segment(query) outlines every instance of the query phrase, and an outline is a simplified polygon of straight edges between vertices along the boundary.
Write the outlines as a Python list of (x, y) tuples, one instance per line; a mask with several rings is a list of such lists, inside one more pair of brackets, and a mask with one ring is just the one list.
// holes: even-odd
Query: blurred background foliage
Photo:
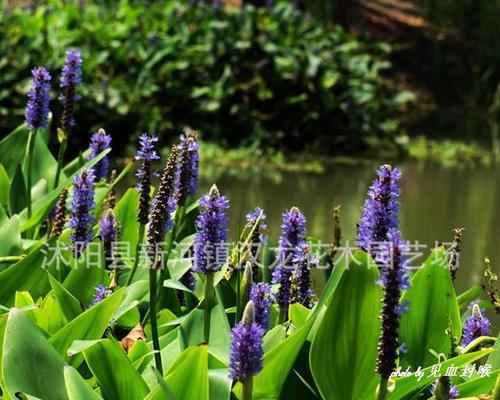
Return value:
[[(4, 4), (0, 20), (0, 131), (6, 133), (22, 121), (30, 70), (35, 65), (45, 65), (53, 75), (57, 86), (65, 49), (75, 46), (82, 48), (84, 61), (84, 81), (76, 116), (77, 126), (71, 143), (76, 148), (86, 145), (91, 132), (102, 126), (115, 137), (114, 149), (133, 141), (141, 131), (157, 132), (165, 145), (187, 125), (201, 131), (203, 139), (227, 147), (259, 145), (287, 152), (344, 153), (385, 150), (398, 152), (401, 148), (396, 116), (414, 96), (406, 91), (397, 91), (392, 80), (388, 79), (390, 46), (377, 41), (360, 39), (347, 33), (340, 25), (324, 24), (306, 11), (286, 2), (267, 7), (248, 5), (241, 7), (224, 7), (201, 2), (173, 1), (64, 2), (52, 0), (36, 6), (22, 7)], [(59, 113), (57, 101), (53, 101), (51, 107), (55, 114)]]

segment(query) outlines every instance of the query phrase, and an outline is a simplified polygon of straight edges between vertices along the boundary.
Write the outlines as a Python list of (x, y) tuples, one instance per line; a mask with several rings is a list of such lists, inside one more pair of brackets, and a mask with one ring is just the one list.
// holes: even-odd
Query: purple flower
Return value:
[(381, 319), (382, 319), (381, 333), (379, 339), (377, 363), (376, 369), (382, 378), (388, 379), (395, 368), (398, 355), (398, 349), (400, 349), (399, 338), (399, 332), (400, 316), (408, 307), (407, 303), (400, 304), (402, 290), (409, 286), (407, 267), (407, 261), (403, 255), (407, 249), (407, 245), (402, 240), (399, 231), (392, 227), (387, 234), (388, 240), (378, 252), (376, 258), (381, 269), (382, 277), (380, 282), (384, 287), (384, 294)]
[(140, 147), (134, 159), (142, 161), (140, 168), (137, 170), (136, 175), (139, 181), (137, 188), (139, 195), (139, 201), (137, 218), (139, 223), (144, 224), (148, 222), (151, 183), (152, 169), (152, 163), (160, 158), (155, 149), (155, 144), (159, 139), (154, 135), (148, 136), (148, 133), (143, 133), (139, 138)]
[(30, 130), (34, 130), (45, 127), (47, 125), (49, 109), (50, 93), (50, 85), (51, 77), (48, 71), (42, 67), (37, 67), (32, 70), (32, 76), (31, 87), (28, 93), (28, 100), (25, 115), (26, 124)]
[(91, 305), (91, 306), (96, 304), (100, 302), (106, 298), (108, 296), (109, 292), (104, 284), (99, 284), (95, 289), (95, 293), (92, 300)]
[(399, 219), (398, 215), (399, 209), (399, 196), (400, 192), (398, 184), (401, 174), (399, 170), (389, 165), (382, 165), (377, 172), (378, 177), (373, 183), (369, 190), (367, 199), (364, 204), (362, 216), (358, 228), (358, 244), (368, 252), (372, 253), (372, 248), (375, 244), (386, 241), (389, 229), (399, 227)]
[(115, 218), (111, 209), (108, 209), (105, 216), (100, 220), (100, 237), (103, 243), (105, 257), (105, 261), (106, 267), (110, 266), (113, 260), (113, 245), (117, 240), (117, 222)]
[(311, 288), (311, 266), (317, 266), (318, 262), (317, 257), (312, 254), (312, 250), (310, 244), (306, 243), (302, 243), (298, 247), (293, 261), (296, 266), (295, 275), (295, 279), (294, 279), (296, 287), (294, 299), (290, 302), (299, 303), (307, 307), (311, 306), (312, 289)]
[(75, 101), (79, 98), (76, 94), (76, 86), (81, 83), (82, 69), (81, 71), (82, 63), (81, 52), (78, 50), (67, 50), (65, 62), (62, 69), (60, 85), (63, 90), (63, 94), (59, 98), (63, 103), (63, 109), (61, 119), (61, 125), (62, 129), (65, 133), (69, 133), (74, 124), (73, 114)]
[(179, 159), (180, 168), (179, 175), (178, 198), (178, 202), (180, 206), (184, 205), (188, 197), (196, 194), (198, 183), (198, 172), (199, 160), (197, 135), (194, 131), (189, 131), (180, 137), (181, 141), (179, 145)]
[[(107, 135), (103, 128), (98, 131), (91, 136), (90, 148), (91, 150), (89, 160), (91, 160), (98, 156), (101, 152), (105, 150), (110, 148), (111, 141), (112, 139), (110, 135)], [(96, 180), (100, 180), (106, 178), (109, 170), (109, 159), (107, 155), (98, 162), (92, 167), (93, 172), (96, 178)]]
[(283, 214), (283, 223), (279, 243), (278, 264), (276, 268), (273, 272), (273, 283), (280, 284), (277, 295), (277, 301), (280, 307), (281, 311), (286, 311), (289, 303), (290, 287), (290, 280), (294, 267), (294, 261), (298, 247), (304, 242), (305, 229), (306, 221), (305, 217), (297, 207), (293, 207)]
[(70, 236), (74, 250), (75, 258), (78, 258), (84, 250), (87, 244), (91, 241), (93, 233), (92, 228), (94, 220), (92, 213), (95, 204), (94, 199), (94, 187), (95, 177), (91, 171), (84, 170), (81, 174), (75, 177), (74, 182), (73, 196), (71, 201), (69, 226), (73, 231)]
[(434, 382), (431, 387), (431, 395), (435, 396), (438, 383), (439, 382), (440, 382), (444, 390), (442, 391), (448, 392), (448, 399), (456, 399), (459, 397), (460, 393), (458, 387), (454, 385), (451, 385), (450, 381), (450, 377), (446, 376), (442, 376), (439, 380)]
[(490, 332), (490, 323), (487, 317), (483, 316), (480, 309), (478, 304), (474, 304), (472, 309), (472, 313), (470, 317), (466, 320), (463, 327), (462, 336), (462, 346), (465, 347), (466, 346), (476, 339), (482, 336), (488, 336)]
[(170, 154), (162, 174), (157, 192), (153, 201), (152, 209), (149, 222), (147, 235), (148, 241), (148, 255), (154, 261), (153, 268), (157, 268), (157, 263), (158, 247), (163, 243), (165, 234), (167, 230), (171, 225), (172, 199), (175, 193), (175, 178), (177, 167), (177, 156), (178, 154), (176, 146), (172, 146)]
[(225, 196), (221, 196), (216, 185), (213, 185), (208, 194), (204, 196), (200, 199), (200, 205), (201, 211), (196, 221), (197, 231), (194, 243), (194, 259), (193, 270), (198, 273), (207, 274), (217, 271), (226, 262), (227, 256), (227, 250), (226, 245), (228, 230), (227, 226), (228, 220), (226, 210), (229, 206), (229, 201)]
[(266, 283), (257, 283), (252, 286), (250, 293), (250, 299), (253, 303), (255, 308), (255, 322), (261, 326), (265, 330), (269, 329), (270, 323), (270, 308), (274, 300), (274, 294), (270, 285)]
[(263, 353), (262, 343), (264, 331), (262, 327), (254, 321), (254, 309), (253, 304), (250, 300), (245, 308), (242, 322), (235, 325), (232, 330), (230, 348), (231, 352), (229, 364), (230, 378), (242, 382), (244, 382), (261, 371), (263, 366)]

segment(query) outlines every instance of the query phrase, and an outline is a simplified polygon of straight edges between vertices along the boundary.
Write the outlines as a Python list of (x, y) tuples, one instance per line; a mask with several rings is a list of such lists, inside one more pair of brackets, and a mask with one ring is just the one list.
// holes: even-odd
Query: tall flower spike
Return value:
[(253, 302), (249, 301), (244, 310), (242, 322), (235, 325), (232, 330), (231, 341), (231, 352), (229, 366), (230, 374), (230, 378), (241, 382), (245, 382), (252, 377), (260, 372), (263, 366), (263, 353), (262, 342), (264, 330), (260, 325), (255, 322), (255, 314)]
[(226, 262), (227, 256), (227, 249), (226, 245), (228, 230), (227, 226), (228, 222), (226, 211), (229, 207), (229, 201), (225, 196), (221, 196), (217, 186), (213, 185), (207, 195), (203, 196), (200, 200), (200, 205), (201, 211), (196, 221), (197, 231), (194, 243), (194, 258), (193, 271), (203, 274), (208, 274), (217, 271)]
[(187, 132), (180, 137), (181, 141), (179, 145), (179, 165), (180, 163), (179, 179), (178, 202), (179, 206), (185, 205), (187, 198), (196, 194), (198, 183), (198, 172), (199, 160), (197, 136), (196, 132), (188, 130)]
[(381, 282), (384, 286), (384, 292), (382, 312), (382, 324), (378, 347), (378, 354), (376, 370), (384, 379), (388, 379), (395, 368), (398, 356), (399, 342), (399, 332), (400, 316), (403, 311), (407, 311), (399, 303), (403, 289), (408, 287), (407, 261), (402, 254), (409, 249), (407, 245), (403, 242), (397, 229), (391, 229), (388, 233), (388, 241), (384, 246), (380, 248), (376, 259), (381, 267), (382, 273), (382, 277)]
[(59, 237), (63, 231), (66, 220), (66, 204), (68, 193), (68, 188), (61, 189), (62, 190), (54, 210), (54, 217), (51, 230), (49, 236), (51, 239)]
[(65, 62), (62, 69), (60, 86), (63, 90), (63, 94), (59, 98), (63, 104), (63, 109), (61, 119), (61, 128), (67, 135), (74, 125), (73, 112), (74, 114), (74, 105), (78, 97), (76, 93), (76, 86), (81, 83), (82, 69), (81, 71), (82, 63), (81, 52), (78, 50), (67, 50)]
[(267, 229), (267, 226), (265, 222), (266, 216), (261, 207), (257, 207), (246, 215), (246, 225), (245, 229), (248, 233), (252, 232), (252, 233), (249, 245), (250, 258), (253, 265), (253, 278), (254, 282), (258, 281), (258, 271), (259, 257), (260, 251), (264, 242), (264, 234)]
[(73, 245), (75, 258), (78, 258), (91, 240), (93, 234), (92, 227), (94, 220), (92, 212), (95, 205), (94, 198), (94, 190), (95, 178), (92, 171), (84, 170), (81, 174), (76, 176), (74, 180), (74, 184), (73, 195), (71, 203), (69, 227), (73, 230), (70, 237)]
[(461, 248), (460, 249), (464, 228), (457, 228), (453, 230), (454, 235), (453, 242), (449, 256), (448, 260), (450, 273), (453, 281), (455, 281), (457, 272), (459, 265), (459, 260)]
[(258, 283), (253, 285), (250, 294), (250, 300), (253, 302), (255, 311), (255, 322), (261, 326), (265, 331), (269, 329), (270, 323), (270, 308), (274, 300), (274, 294), (271, 287), (268, 283)]
[(478, 304), (474, 304), (472, 309), (472, 313), (470, 317), (465, 321), (463, 328), (462, 337), (462, 341), (461, 345), (464, 347), (471, 343), (474, 340), (482, 336), (488, 336), (490, 332), (490, 323), (487, 317), (483, 316), (481, 312), (480, 308)]
[(312, 289), (311, 288), (311, 267), (317, 266), (318, 262), (317, 258), (312, 253), (311, 245), (305, 242), (298, 247), (294, 262), (296, 266), (296, 269), (294, 273), (296, 282), (296, 295), (292, 302), (297, 302), (307, 307), (311, 306)]
[(115, 242), (117, 241), (118, 225), (116, 220), (111, 209), (107, 209), (105, 216), (100, 220), (100, 237), (103, 243), (105, 259), (105, 264), (108, 269), (113, 261), (113, 247)]
[[(111, 141), (112, 139), (110, 135), (106, 134), (105, 130), (101, 128), (95, 133), (91, 136), (90, 147), (91, 151), (90, 153), (89, 160), (91, 160), (98, 156), (101, 152), (105, 150), (110, 148)], [(92, 169), (97, 181), (98, 181), (107, 177), (109, 169), (109, 159), (107, 155), (98, 162), (92, 167)]]
[(500, 296), (498, 295), (498, 291), (496, 285), (498, 278), (496, 274), (493, 271), (489, 257), (485, 257), (484, 260), (485, 266), (485, 270), (484, 274), (488, 281), (487, 292), (490, 298), (490, 302), (491, 302), (495, 309), (496, 313), (500, 313)]
[(50, 86), (51, 76), (45, 68), (41, 67), (37, 67), (32, 70), (32, 76), (31, 87), (28, 93), (28, 100), (25, 115), (26, 124), (30, 130), (36, 130), (44, 127), (47, 125), (49, 109), (50, 93)]
[(175, 192), (175, 181), (177, 157), (178, 154), (176, 146), (173, 146), (162, 174), (157, 192), (154, 199), (147, 232), (148, 250), (149, 257), (154, 261), (153, 268), (157, 268), (156, 259), (158, 248), (163, 241), (167, 229), (170, 225), (171, 217), (171, 200)]
[(364, 204), (362, 217), (358, 226), (358, 244), (367, 251), (374, 255), (373, 247), (378, 243), (386, 241), (388, 231), (392, 228), (399, 228), (399, 219), (398, 215), (399, 209), (399, 198), (400, 190), (398, 184), (401, 174), (399, 170), (389, 165), (382, 165), (377, 172), (378, 177), (373, 183), (369, 190), (367, 199)]
[(333, 208), (333, 240), (329, 250), (329, 255), (333, 262), (333, 260), (337, 252), (341, 245), (342, 232), (341, 230), (340, 211), (341, 207), (342, 206), (338, 205)]
[(288, 308), (290, 292), (290, 280), (294, 267), (294, 261), (298, 247), (304, 242), (306, 219), (300, 210), (296, 207), (292, 207), (291, 209), (283, 214), (283, 223), (279, 243), (278, 264), (273, 273), (273, 282), (279, 284), (277, 296), (277, 301), (282, 312), (285, 312)]
[(136, 160), (142, 161), (140, 168), (135, 172), (139, 182), (137, 188), (139, 195), (139, 201), (137, 219), (140, 224), (147, 224), (149, 211), (152, 169), (152, 163), (160, 158), (155, 149), (155, 144), (159, 139), (154, 135), (148, 136), (148, 133), (143, 133), (139, 138), (140, 147), (135, 157)]

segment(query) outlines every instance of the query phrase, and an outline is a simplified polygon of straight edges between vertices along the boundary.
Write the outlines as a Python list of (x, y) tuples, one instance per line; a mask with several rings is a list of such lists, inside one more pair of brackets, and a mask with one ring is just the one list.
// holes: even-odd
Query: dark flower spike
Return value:
[(63, 90), (63, 94), (59, 98), (63, 104), (63, 109), (61, 119), (61, 128), (67, 135), (75, 124), (73, 117), (74, 109), (74, 105), (78, 97), (76, 93), (76, 87), (81, 83), (82, 71), (81, 69), (82, 65), (81, 51), (77, 50), (68, 50), (66, 53), (66, 57), (64, 65), (62, 69), (60, 86)]
[(490, 302), (491, 302), (495, 309), (496, 313), (500, 313), (500, 297), (497, 290), (496, 283), (498, 279), (497, 275), (493, 271), (489, 257), (485, 257), (484, 262), (486, 266), (484, 274), (488, 281), (487, 292), (490, 298)]
[(377, 364), (376, 370), (384, 380), (388, 380), (391, 374), (395, 369), (398, 356), (399, 342), (399, 332), (400, 316), (402, 309), (400, 303), (401, 294), (403, 289), (408, 287), (407, 261), (403, 255), (408, 248), (406, 244), (401, 240), (400, 234), (397, 229), (390, 229), (388, 233), (388, 242), (385, 248), (379, 248), (380, 252), (376, 257), (382, 272), (382, 277), (381, 282), (384, 286), (384, 293), (381, 319), (382, 319), (381, 335), (379, 339)]
[(71, 201), (69, 226), (73, 231), (70, 236), (73, 246), (75, 258), (78, 258), (91, 240), (93, 234), (92, 227), (94, 222), (94, 218), (92, 212), (95, 205), (94, 198), (94, 190), (95, 178), (91, 170), (83, 170), (81, 174), (76, 176), (74, 180), (73, 196)]
[(32, 70), (32, 76), (31, 87), (28, 93), (28, 100), (25, 115), (26, 124), (30, 130), (36, 130), (44, 127), (47, 125), (48, 119), (50, 96), (50, 85), (51, 77), (48, 71), (42, 67), (37, 67)]
[[(105, 130), (101, 128), (98, 132), (94, 133), (91, 137), (90, 146), (91, 151), (90, 153), (89, 160), (91, 160), (98, 156), (101, 152), (105, 150), (110, 148), (111, 141), (112, 139), (110, 135), (106, 134)], [(104, 179), (107, 177), (109, 169), (109, 159), (107, 155), (98, 162), (92, 168), (92, 169), (97, 181)]]
[(179, 162), (180, 168), (179, 173), (178, 202), (179, 206), (185, 205), (187, 198), (196, 194), (198, 183), (198, 174), (199, 160), (197, 136), (198, 136), (196, 132), (189, 130), (180, 137), (181, 141), (179, 145)]
[(235, 325), (232, 330), (231, 341), (231, 352), (229, 366), (230, 374), (230, 378), (244, 383), (248, 382), (251, 378), (262, 370), (263, 364), (262, 358), (264, 353), (262, 346), (262, 342), (264, 331), (262, 327), (255, 322), (255, 314), (253, 302), (249, 301), (246, 306), (243, 315), (242, 322)]
[(329, 255), (333, 262), (333, 260), (337, 252), (341, 245), (341, 241), (342, 235), (341, 227), (340, 212), (342, 206), (338, 205), (333, 208), (333, 239), (332, 244), (329, 250)]
[(459, 260), (461, 248), (461, 245), (464, 228), (457, 228), (453, 230), (454, 235), (453, 242), (449, 256), (448, 260), (450, 273), (453, 281), (455, 281), (457, 272), (459, 265)]
[(378, 177), (373, 183), (368, 192), (368, 197), (363, 206), (363, 213), (358, 226), (358, 244), (364, 249), (373, 255), (375, 254), (374, 247), (379, 243), (387, 241), (387, 234), (391, 228), (399, 228), (399, 198), (400, 190), (398, 184), (401, 174), (399, 170), (389, 165), (382, 165), (377, 172)]
[(253, 285), (250, 294), (250, 300), (253, 302), (255, 311), (255, 322), (257, 323), (265, 330), (269, 329), (270, 323), (270, 308), (273, 302), (275, 297), (271, 287), (268, 283), (258, 283)]
[(148, 133), (143, 133), (139, 138), (140, 147), (134, 159), (141, 161), (141, 165), (136, 174), (139, 182), (137, 188), (139, 195), (139, 201), (137, 219), (140, 224), (147, 224), (150, 204), (151, 176), (152, 176), (152, 163), (160, 158), (155, 149), (155, 144), (159, 139), (154, 135), (148, 136)]
[(294, 263), (297, 266), (293, 275), (296, 282), (296, 294), (293, 302), (299, 303), (309, 308), (311, 304), (312, 291), (311, 286), (311, 267), (316, 267), (318, 264), (318, 259), (312, 253), (311, 245), (307, 243), (303, 243), (297, 248), (297, 252), (295, 256)]
[(481, 312), (480, 308), (478, 304), (474, 304), (472, 309), (472, 313), (470, 317), (466, 320), (463, 327), (462, 336), (462, 341), (461, 346), (464, 347), (468, 345), (473, 341), (478, 338), (482, 336), (488, 336), (490, 332), (490, 323), (487, 317), (483, 316)]
[(304, 241), (306, 219), (300, 210), (296, 207), (292, 207), (291, 209), (283, 214), (283, 221), (281, 234), (279, 242), (278, 264), (273, 273), (273, 283), (279, 284), (277, 299), (281, 312), (285, 313), (288, 308), (290, 292), (290, 278), (294, 269), (294, 261), (298, 248)]
[(203, 196), (200, 200), (200, 205), (201, 211), (196, 221), (197, 231), (194, 243), (194, 260), (193, 269), (194, 271), (205, 275), (219, 270), (226, 261), (227, 257), (227, 248), (226, 244), (228, 231), (227, 225), (228, 219), (226, 211), (229, 207), (229, 201), (225, 196), (221, 196), (217, 186), (213, 185), (207, 195)]
[(245, 265), (245, 267), (241, 284), (242, 291), (241, 304), (244, 305), (249, 301), (250, 292), (253, 285), (253, 272), (252, 265), (251, 263), (247, 261)]
[(68, 193), (68, 188), (63, 188), (60, 195), (55, 207), (54, 212), (54, 217), (49, 237), (50, 239), (58, 238), (61, 234), (64, 228), (66, 221), (66, 204)]
[(114, 256), (113, 253), (113, 248), (114, 244), (117, 240), (118, 232), (118, 224), (115, 218), (111, 209), (107, 209), (105, 216), (100, 220), (100, 237), (103, 243), (106, 269), (110, 267), (113, 261)]
[(162, 174), (157, 192), (154, 199), (147, 233), (148, 249), (148, 254), (153, 262), (152, 267), (154, 269), (158, 268), (157, 259), (158, 247), (163, 243), (164, 237), (168, 227), (170, 227), (171, 215), (171, 200), (175, 191), (175, 180), (177, 157), (177, 147), (173, 146)]

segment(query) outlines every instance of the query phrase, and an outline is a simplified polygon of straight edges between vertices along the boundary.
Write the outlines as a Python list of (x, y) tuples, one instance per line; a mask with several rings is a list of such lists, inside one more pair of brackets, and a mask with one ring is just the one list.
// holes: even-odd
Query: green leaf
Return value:
[(3, 165), (1, 163), (0, 166), (0, 206), (4, 206), (8, 205), (9, 193), (10, 182), (9, 177)]
[[(431, 373), (432, 365), (420, 371), (424, 374), (420, 380), (416, 379), (415, 375), (410, 376), (397, 379), (395, 388), (388, 398), (391, 400), (400, 400), (426, 386), (436, 379)], [(441, 371), (445, 371), (450, 366), (460, 367), (466, 365), (468, 365), (490, 353), (492, 349), (485, 349), (480, 351), (463, 355), (449, 359), (442, 363), (441, 364)]]
[(67, 366), (64, 369), (64, 378), (69, 400), (102, 400), (102, 398), (95, 393), (89, 385), (74, 368)]
[(345, 268), (341, 278), (313, 339), (310, 355), (310, 361), (311, 371), (317, 386), (323, 398), (345, 400), (369, 399), (374, 398), (377, 381), (375, 370), (378, 338), (380, 333), (380, 322), (379, 317), (381, 305), (382, 290), (376, 282), (379, 275), (378, 269), (369, 263), (369, 256), (363, 252), (356, 252), (349, 264), (338, 268)]
[(457, 298), (459, 306), (461, 312), (464, 312), (467, 308), (471, 302), (478, 298), (483, 292), (485, 288), (481, 285), (476, 285), (466, 291), (458, 296)]
[(146, 383), (132, 365), (120, 345), (109, 339), (103, 339), (82, 351), (89, 368), (99, 383), (104, 397), (108, 399), (142, 399), (148, 394), (149, 390)]
[(454, 336), (459, 338), (461, 333), (461, 324), (458, 304), (448, 267), (447, 257), (444, 248), (440, 247), (434, 250), (422, 266), (415, 274), (411, 280), (411, 286), (402, 297), (402, 301), (408, 301), (410, 310), (401, 317), (400, 336), (401, 342), (406, 344), (408, 349), (407, 353), (402, 353), (400, 362), (403, 368), (420, 366), (425, 367), (434, 363), (436, 359), (430, 350), (440, 353), (449, 354), (451, 345), (450, 338), (446, 335), (446, 331), (451, 324)]
[[(20, 233), (20, 229), (19, 216), (15, 215), (9, 220), (3, 222), (0, 226), (0, 256), (8, 256), (17, 255), (22, 252), (22, 241)], [(14, 286), (12, 289), (16, 287)]]
[(15, 172), (10, 184), (9, 199), (9, 211), (11, 215), (19, 213), (27, 206), (27, 196), (26, 185), (21, 166), (19, 163), (16, 168)]
[(12, 309), (9, 314), (3, 347), (3, 375), (5, 387), (12, 398), (16, 398), (16, 393), (20, 392), (43, 399), (60, 400), (68, 400), (63, 374), (65, 363), (58, 353), (48, 342), (44, 335), (40, 332), (27, 315), (18, 309)]
[(55, 296), (67, 321), (70, 321), (77, 317), (82, 311), (80, 303), (71, 293), (62, 286), (60, 282), (55, 279), (51, 274), (47, 272), (49, 277), (49, 281)]
[(293, 322), (293, 323), (297, 328), (302, 326), (305, 322), (310, 312), (310, 310), (302, 305), (303, 304), (295, 303), (290, 305), (289, 310), (289, 320)]
[(107, 327), (116, 309), (120, 303), (124, 293), (124, 287), (115, 293), (90, 308), (67, 324), (50, 338), (50, 342), (61, 355), (65, 356), (67, 351), (75, 340), (93, 340), (101, 338)]
[(138, 239), (139, 224), (137, 220), (138, 194), (136, 189), (129, 188), (115, 206), (114, 211), (116, 217), (119, 223), (120, 229), (121, 241), (129, 243), (130, 249), (130, 255), (131, 257), (135, 256)]

